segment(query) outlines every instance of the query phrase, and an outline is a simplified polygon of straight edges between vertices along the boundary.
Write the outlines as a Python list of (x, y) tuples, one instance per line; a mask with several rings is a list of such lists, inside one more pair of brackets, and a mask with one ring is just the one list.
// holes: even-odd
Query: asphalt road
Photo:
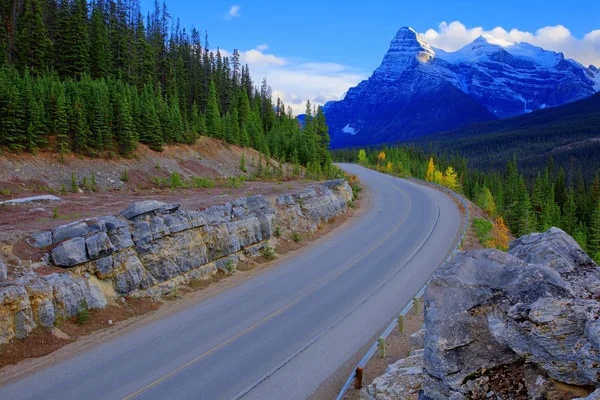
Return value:
[(322, 239), (316, 245), (300, 251), (297, 256), (233, 289), (171, 316), (138, 329), (0, 389), (0, 399), (233, 399), (304, 399), (379, 332), (403, 307), (428, 279), (454, 246), (461, 224), (461, 216), (455, 202), (446, 194), (425, 186), (381, 174), (353, 165), (344, 165), (345, 169), (359, 176), (372, 194), (371, 206), (343, 230)]

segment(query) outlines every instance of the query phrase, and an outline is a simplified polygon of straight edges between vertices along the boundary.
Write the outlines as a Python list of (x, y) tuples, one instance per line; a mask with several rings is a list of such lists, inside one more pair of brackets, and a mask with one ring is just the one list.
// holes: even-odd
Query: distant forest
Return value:
[(307, 120), (303, 129), (279, 98), (274, 101), (265, 79), (258, 88), (253, 84), (248, 66), (240, 64), (240, 52), (235, 49), (230, 57), (211, 51), (208, 38), (195, 28), (188, 31), (169, 14), (167, 5), (156, 2), (153, 11), (143, 15), (138, 0), (99, 0), (89, 3), (85, 0), (0, 0), (0, 147), (17, 152), (53, 151), (63, 154), (68, 152), (105, 157), (133, 155), (139, 141), (158, 151), (170, 143), (194, 143), (200, 135), (215, 137), (236, 144), (255, 148), (266, 156), (307, 166), (314, 172), (328, 171), (331, 167), (328, 130), (322, 110), (307, 106)]
[[(334, 160), (341, 162), (355, 162), (390, 174), (404, 177), (411, 176), (446, 186), (462, 194), (479, 206), (491, 217), (501, 216), (502, 220), (514, 235), (519, 236), (534, 232), (542, 232), (554, 226), (559, 227), (572, 236), (596, 261), (600, 263), (600, 178), (597, 174), (591, 182), (587, 183), (581, 171), (571, 177), (562, 167), (557, 167), (552, 157), (547, 158), (547, 164), (537, 171), (533, 179), (526, 179), (524, 175), (525, 171), (518, 167), (516, 157), (508, 161), (503, 168), (485, 172), (468, 167), (467, 159), (456, 155), (450, 156), (427, 153), (419, 146), (398, 145), (376, 149), (346, 149), (333, 151)], [(530, 174), (535, 171), (526, 171)]]
[(600, 93), (579, 101), (504, 120), (497, 120), (474, 124), (467, 127), (448, 132), (425, 136), (413, 142), (430, 152), (441, 154), (458, 154), (468, 159), (470, 168), (475, 168), (488, 172), (501, 169), (516, 156), (517, 162), (527, 179), (532, 179), (547, 165), (549, 157), (552, 157), (556, 168), (563, 167), (569, 185), (574, 185), (577, 175), (583, 175), (587, 183), (592, 183), (600, 169)]

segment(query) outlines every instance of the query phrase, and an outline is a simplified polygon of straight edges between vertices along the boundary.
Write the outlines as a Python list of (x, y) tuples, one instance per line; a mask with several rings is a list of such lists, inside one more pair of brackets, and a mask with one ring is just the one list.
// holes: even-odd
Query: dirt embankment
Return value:
[[(214, 179), (221, 177), (250, 175), (256, 172), (261, 155), (253, 149), (243, 148), (210, 138), (202, 137), (193, 145), (168, 145), (163, 152), (156, 152), (141, 144), (133, 157), (112, 159), (92, 158), (71, 154), (65, 155), (62, 163), (57, 153), (40, 152), (36, 154), (16, 154), (6, 153), (0, 156), (0, 200), (32, 194), (65, 191), (71, 191), (73, 176), (81, 187), (85, 186), (84, 182), (91, 186), (93, 176), (99, 191), (122, 189), (140, 190), (156, 187), (156, 182), (170, 177), (173, 172), (180, 174), (182, 178), (188, 179), (195, 177)], [(246, 172), (241, 170), (240, 164), (243, 153)], [(279, 166), (272, 159), (271, 166)], [(288, 171), (292, 167), (288, 165), (283, 167)]]

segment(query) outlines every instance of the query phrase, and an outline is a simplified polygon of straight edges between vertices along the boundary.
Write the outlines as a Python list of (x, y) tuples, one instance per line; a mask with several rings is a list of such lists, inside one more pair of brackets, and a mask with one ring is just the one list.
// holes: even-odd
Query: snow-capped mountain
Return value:
[(369, 79), (350, 89), (344, 99), (327, 105), (325, 112), (329, 124), (333, 147), (379, 143), (414, 137), (429, 133), (457, 128), (475, 122), (497, 118), (507, 118), (540, 109), (559, 105), (587, 97), (600, 90), (600, 72), (593, 66), (585, 67), (573, 60), (565, 59), (563, 54), (545, 50), (527, 43), (500, 43), (491, 38), (480, 37), (456, 52), (448, 52), (431, 47), (412, 28), (401, 28), (392, 41), (390, 47), (381, 64)]

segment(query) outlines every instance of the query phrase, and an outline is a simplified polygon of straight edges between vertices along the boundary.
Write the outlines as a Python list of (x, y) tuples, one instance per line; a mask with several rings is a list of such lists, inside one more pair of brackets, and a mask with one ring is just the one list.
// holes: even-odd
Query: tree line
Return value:
[(350, 149), (334, 150), (332, 154), (335, 161), (344, 162), (356, 162), (398, 176), (419, 178), (446, 186), (462, 194), (479, 206), (492, 218), (500, 217), (514, 235), (519, 236), (534, 232), (542, 232), (554, 226), (562, 229), (576, 240), (584, 250), (593, 257), (596, 262), (600, 262), (600, 178), (597, 173), (592, 182), (587, 182), (581, 170), (572, 176), (561, 167), (556, 167), (554, 159), (550, 156), (544, 169), (533, 172), (534, 178), (526, 178), (532, 171), (526, 175), (518, 168), (516, 157), (508, 161), (504, 169), (493, 171), (484, 171), (468, 168), (467, 159), (456, 155), (446, 155), (428, 154), (421, 147), (401, 145), (377, 149)]
[(234, 50), (231, 56), (223, 55), (220, 50), (211, 51), (207, 34), (201, 40), (201, 32), (194, 28), (189, 32), (172, 18), (165, 3), (155, 2), (153, 11), (144, 16), (138, 0), (98, 0), (90, 3), (86, 0), (0, 0), (0, 146), (12, 151), (34, 152), (40, 150), (56, 151), (62, 155), (69, 152), (94, 156), (132, 156), (139, 141), (158, 151), (173, 143), (195, 143), (201, 134), (256, 149), (266, 156), (307, 166), (315, 174), (332, 170), (327, 127), (322, 109), (307, 105), (307, 118), (303, 129), (280, 99), (273, 100), (271, 89), (264, 79), (258, 88), (253, 84), (248, 66), (241, 63), (239, 51)]

